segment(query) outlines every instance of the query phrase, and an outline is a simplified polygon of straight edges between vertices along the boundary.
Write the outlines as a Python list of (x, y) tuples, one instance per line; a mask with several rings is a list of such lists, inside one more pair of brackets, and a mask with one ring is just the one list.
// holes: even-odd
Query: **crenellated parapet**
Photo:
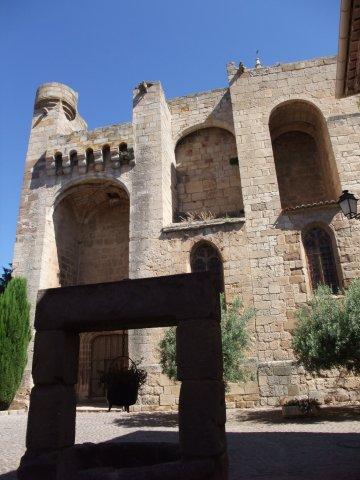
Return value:
[(62, 175), (69, 175), (76, 172), (81, 175), (91, 172), (101, 172), (109, 168), (116, 170), (125, 165), (134, 166), (135, 160), (131, 123), (127, 123), (100, 128), (90, 131), (84, 131), (74, 132), (70, 135), (54, 136), (50, 138), (50, 145), (46, 152), (46, 173), (49, 176)]

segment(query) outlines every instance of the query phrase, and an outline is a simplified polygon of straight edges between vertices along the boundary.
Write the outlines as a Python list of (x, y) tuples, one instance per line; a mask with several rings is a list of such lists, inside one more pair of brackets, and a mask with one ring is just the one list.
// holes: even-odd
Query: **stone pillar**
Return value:
[[(259, 72), (254, 71), (230, 75), (230, 91), (233, 110), (235, 132), (237, 145), (246, 223), (246, 231), (250, 261), (254, 304), (256, 311), (256, 331), (258, 343), (256, 347), (260, 361), (275, 361), (289, 359), (292, 354), (287, 346), (290, 342), (290, 333), (285, 331), (284, 325), (287, 321), (287, 299), (290, 294), (291, 286), (286, 272), (283, 252), (285, 241), (284, 228), (277, 228), (277, 222), (281, 214), (281, 206), (270, 134), (268, 124), (273, 98), (268, 96), (276, 84), (271, 84), (266, 74), (262, 73), (263, 69)], [(267, 95), (258, 95), (259, 89), (264, 91)], [(304, 293), (301, 298), (295, 298), (295, 301), (304, 300)]]
[[(133, 130), (136, 167), (133, 171), (132, 190), (130, 204), (129, 276), (132, 279), (150, 277), (159, 271), (159, 257), (161, 250), (161, 228), (172, 222), (171, 168), (174, 158), (174, 150), (171, 129), (171, 117), (160, 82), (146, 84), (145, 88), (141, 88), (143, 84), (134, 90), (133, 111)], [(151, 373), (159, 373), (157, 346), (162, 333), (161, 329), (129, 330), (129, 356), (134, 359), (142, 359), (142, 365)]]
[(160, 82), (157, 82), (148, 87), (146, 92), (141, 92), (138, 88), (134, 90), (133, 126), (136, 167), (133, 172), (133, 179), (130, 218), (130, 278), (141, 278), (153, 275), (153, 268), (157, 263), (151, 252), (157, 247), (156, 243), (163, 227), (172, 222), (171, 187), (171, 164), (175, 161), (173, 144), (171, 136), (171, 117)]
[(26, 445), (29, 453), (40, 453), (63, 448), (74, 444), (75, 438), (76, 397), (74, 388), (77, 378), (79, 343), (79, 335), (55, 330), (37, 332), (35, 338), (33, 366), (32, 372), (35, 385), (32, 389), (28, 422)]
[(181, 451), (184, 457), (213, 456), (220, 456), (226, 454), (225, 424), (226, 420), (222, 357), (221, 332), (219, 320), (211, 319), (201, 319), (180, 322), (177, 328), (177, 353), (178, 379), (182, 381), (179, 406), (179, 430)]

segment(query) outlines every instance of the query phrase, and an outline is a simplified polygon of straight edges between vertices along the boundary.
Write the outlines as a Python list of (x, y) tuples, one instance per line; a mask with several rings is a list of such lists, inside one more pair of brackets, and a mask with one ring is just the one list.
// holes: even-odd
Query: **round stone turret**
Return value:
[(54, 108), (60, 103), (62, 107), (66, 118), (71, 121), (76, 117), (77, 109), (78, 94), (65, 84), (54, 82), (42, 84), (37, 90), (35, 101), (35, 111), (41, 110), (46, 112)]

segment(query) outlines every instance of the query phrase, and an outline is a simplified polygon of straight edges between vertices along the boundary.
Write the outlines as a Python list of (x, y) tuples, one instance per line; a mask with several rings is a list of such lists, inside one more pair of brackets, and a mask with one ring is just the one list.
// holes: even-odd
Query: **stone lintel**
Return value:
[(57, 288), (39, 291), (35, 319), (35, 327), (36, 331), (47, 330), (61, 330), (77, 332), (115, 330), (121, 329), (146, 328), (177, 325), (180, 321), (198, 319), (212, 319), (219, 322), (220, 318), (219, 291), (217, 289), (215, 276), (209, 272), (196, 273), (149, 278), (106, 283)]

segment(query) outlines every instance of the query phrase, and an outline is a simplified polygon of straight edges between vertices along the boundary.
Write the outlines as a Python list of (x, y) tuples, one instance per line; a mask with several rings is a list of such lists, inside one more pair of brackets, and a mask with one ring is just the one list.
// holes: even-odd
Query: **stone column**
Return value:
[[(134, 147), (136, 166), (133, 171), (132, 192), (130, 205), (129, 275), (131, 279), (149, 277), (155, 275), (158, 270), (159, 257), (161, 253), (161, 228), (172, 222), (171, 185), (171, 166), (174, 161), (174, 151), (171, 134), (171, 117), (160, 82), (140, 86), (134, 90), (133, 111), (133, 123)], [(131, 358), (142, 359), (143, 366), (147, 368), (149, 372), (159, 372), (157, 353), (157, 344), (162, 334), (160, 329), (129, 330), (129, 353)]]
[(35, 337), (33, 367), (32, 372), (35, 385), (31, 392), (26, 444), (29, 453), (40, 453), (63, 448), (74, 444), (75, 438), (76, 397), (74, 387), (77, 381), (79, 342), (79, 335), (60, 331), (55, 330), (37, 332)]
[(181, 451), (184, 457), (213, 456), (220, 456), (226, 454), (225, 424), (226, 420), (222, 357), (220, 320), (210, 319), (196, 319), (181, 322), (177, 328), (177, 353), (178, 379), (182, 381), (180, 393), (179, 412), (179, 430)]

